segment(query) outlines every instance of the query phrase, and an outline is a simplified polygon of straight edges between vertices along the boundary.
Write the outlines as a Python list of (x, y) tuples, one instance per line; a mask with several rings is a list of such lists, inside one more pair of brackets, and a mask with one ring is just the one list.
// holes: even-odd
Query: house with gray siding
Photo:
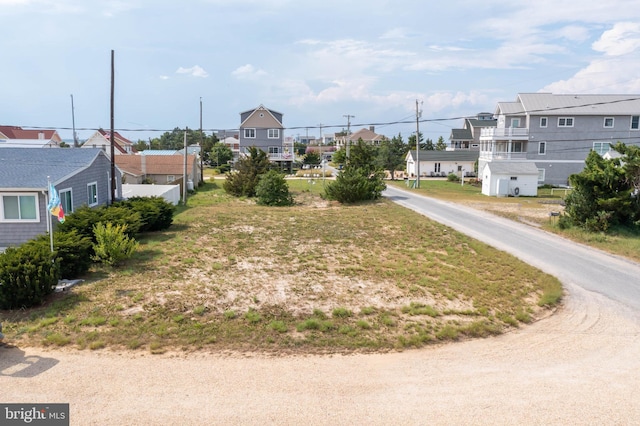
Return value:
[(240, 113), (241, 119), (239, 139), (239, 155), (246, 155), (249, 148), (253, 146), (262, 150), (267, 153), (270, 161), (289, 167), (294, 159), (294, 149), (293, 142), (285, 140), (283, 133), (283, 114), (260, 105), (259, 107)]
[[(48, 181), (53, 184), (60, 197), (66, 216), (84, 204), (92, 207), (111, 203), (111, 161), (101, 149), (59, 148), (5, 148), (0, 151), (0, 249), (21, 244), (41, 234), (48, 232), (50, 215), (47, 209), (49, 193)], [(116, 168), (116, 197), (122, 197), (121, 189), (120, 172)], [(57, 218), (52, 218), (53, 227), (57, 222)]]
[[(517, 95), (515, 102), (498, 102), (494, 114), (497, 120), (495, 128), (482, 128), (480, 138), (479, 171), (490, 173), (493, 168), (484, 166), (492, 162), (512, 162), (522, 164), (533, 163), (538, 171), (537, 185), (548, 184), (560, 186), (568, 185), (569, 176), (583, 170), (588, 153), (593, 150), (604, 156), (610, 149), (610, 145), (619, 141), (629, 144), (640, 144), (640, 95), (559, 95), (548, 93), (525, 93)], [(516, 179), (517, 169), (509, 168), (513, 172)], [(481, 174), (480, 179), (492, 178)], [(527, 175), (531, 168), (526, 165)]]
[(464, 118), (463, 128), (459, 129), (452, 129), (450, 134), (448, 150), (468, 150), (479, 151), (480, 145), (480, 139), (481, 129), (496, 127), (497, 120), (494, 118), (492, 113), (483, 112), (478, 114), (475, 118)]

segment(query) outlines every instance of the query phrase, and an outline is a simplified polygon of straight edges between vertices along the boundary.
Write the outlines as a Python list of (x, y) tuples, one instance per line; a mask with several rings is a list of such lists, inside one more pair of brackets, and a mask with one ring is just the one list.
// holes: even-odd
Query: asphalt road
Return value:
[(384, 194), (388, 199), (494, 247), (512, 254), (525, 262), (557, 277), (569, 291), (575, 286), (594, 292), (627, 306), (640, 313), (640, 264), (565, 239), (534, 227), (519, 223), (464, 206), (418, 195), (409, 191), (388, 187)]

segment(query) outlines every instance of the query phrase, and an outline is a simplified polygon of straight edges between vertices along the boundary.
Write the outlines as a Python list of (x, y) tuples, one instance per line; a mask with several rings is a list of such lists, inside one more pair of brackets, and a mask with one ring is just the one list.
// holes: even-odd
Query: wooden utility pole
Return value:
[(115, 77), (114, 54), (114, 50), (111, 50), (111, 85), (110, 96), (111, 100), (110, 109), (110, 145), (111, 167), (111, 203), (115, 202), (116, 196), (116, 188), (115, 165), (115, 140), (114, 115), (114, 91), (115, 85), (114, 81)]
[(350, 115), (346, 114), (348, 115), (343, 115), (343, 117), (346, 117), (348, 121), (347, 132), (345, 143), (346, 145), (346, 156), (347, 160), (349, 159), (350, 151), (350, 122), (351, 118), (355, 118), (355, 116), (354, 115)]

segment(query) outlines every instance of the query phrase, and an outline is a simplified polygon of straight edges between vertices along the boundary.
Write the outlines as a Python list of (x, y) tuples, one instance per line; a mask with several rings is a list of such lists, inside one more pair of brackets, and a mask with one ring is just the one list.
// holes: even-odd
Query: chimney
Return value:
[(375, 133), (375, 126), (369, 126), (369, 130), (374, 133)]
[(45, 136), (43, 132), (39, 132), (38, 135), (38, 139), (40, 140), (44, 140)]

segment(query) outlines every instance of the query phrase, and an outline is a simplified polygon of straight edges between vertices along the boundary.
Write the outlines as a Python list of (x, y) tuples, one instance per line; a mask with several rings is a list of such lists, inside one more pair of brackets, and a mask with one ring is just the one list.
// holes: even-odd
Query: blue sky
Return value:
[[(110, 54), (115, 50), (115, 128), (132, 141), (157, 136), (176, 127), (198, 128), (201, 97), (204, 130), (238, 128), (241, 113), (262, 104), (284, 114), (285, 136), (320, 135), (319, 123), (324, 125), (323, 133), (346, 129), (346, 115), (352, 115), (352, 131), (376, 123), (376, 132), (390, 136), (401, 133), (406, 140), (415, 130), (415, 102), (419, 99), (423, 113), (420, 128), (429, 138), (448, 137), (451, 129), (462, 126), (462, 119), (444, 120), (494, 110), (497, 101), (512, 101), (521, 92), (640, 94), (640, 0), (621, 0), (455, 1), (394, 0), (343, 1), (289, 0), (0, 0), (0, 49), (3, 58), (0, 70), (0, 124), (57, 128), (64, 139), (72, 135), (71, 93), (74, 98), (76, 128), (81, 129), (110, 128)], [(77, 130), (81, 139), (92, 135), (92, 130)]]

